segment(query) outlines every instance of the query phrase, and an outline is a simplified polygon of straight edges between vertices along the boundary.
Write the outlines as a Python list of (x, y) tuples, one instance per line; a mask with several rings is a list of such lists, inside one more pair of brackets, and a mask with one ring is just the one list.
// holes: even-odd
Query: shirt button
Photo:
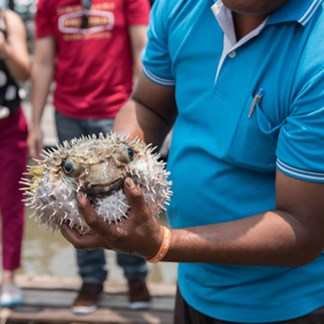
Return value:
[(236, 51), (233, 51), (229, 53), (229, 57), (231, 58), (235, 58), (236, 56)]

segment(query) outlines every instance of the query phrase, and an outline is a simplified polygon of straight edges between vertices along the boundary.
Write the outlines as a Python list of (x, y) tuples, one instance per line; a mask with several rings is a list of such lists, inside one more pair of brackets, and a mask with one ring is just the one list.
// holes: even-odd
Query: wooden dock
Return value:
[(16, 324), (20, 323), (33, 324), (58, 324), (67, 323), (71, 324), (92, 323), (112, 323), (116, 324), (125, 323), (142, 323), (157, 324), (161, 323), (168, 324), (172, 324), (172, 315), (174, 304), (175, 287), (157, 284), (150, 284), (149, 286), (153, 299), (150, 310), (140, 311), (135, 311), (128, 309), (127, 304), (126, 286), (121, 284), (106, 284), (104, 294), (98, 310), (92, 314), (84, 316), (76, 316), (71, 313), (70, 306), (76, 294), (79, 284), (78, 280), (71, 279), (44, 277), (40, 278), (36, 277), (20, 277), (18, 281), (19, 285), (23, 288), (24, 300), (24, 304), (14, 310), (4, 309), (0, 309), (0, 324)]

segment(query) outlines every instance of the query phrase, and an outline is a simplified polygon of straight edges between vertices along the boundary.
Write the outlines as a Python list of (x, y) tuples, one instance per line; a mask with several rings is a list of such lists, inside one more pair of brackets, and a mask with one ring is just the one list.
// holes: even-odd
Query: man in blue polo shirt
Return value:
[(139, 188), (127, 178), (124, 188), (131, 206), (129, 220), (116, 226), (107, 226), (95, 215), (86, 199), (80, 198), (80, 204), (84, 216), (96, 233), (82, 238), (68, 228), (62, 229), (65, 237), (79, 247), (101, 246), (135, 252), (155, 261), (159, 260), (180, 262), (176, 311), (176, 323), (222, 323), (226, 321), (238, 323), (266, 323), (288, 321), (292, 323), (314, 323), (315, 312), (324, 305), (324, 256), (321, 252), (324, 244), (324, 0), (225, 0), (215, 2), (211, 0), (157, 0), (153, 9), (148, 44), (143, 57), (144, 72), (131, 99), (116, 118), (115, 131), (143, 138), (147, 141), (159, 145), (172, 126), (173, 135), (168, 162), (174, 193), (168, 213), (172, 230), (168, 231), (152, 218), (147, 210)]

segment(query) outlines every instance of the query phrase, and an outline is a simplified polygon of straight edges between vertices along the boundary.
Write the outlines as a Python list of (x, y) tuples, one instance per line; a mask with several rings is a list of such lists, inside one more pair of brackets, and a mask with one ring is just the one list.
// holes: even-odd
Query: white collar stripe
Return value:
[(322, 2), (322, 0), (315, 0), (310, 6), (303, 16), (300, 18), (298, 22), (301, 24), (306, 25), (311, 18), (314, 14)]
[(279, 159), (277, 159), (277, 163), (276, 163), (278, 167), (287, 171), (293, 172), (297, 174), (297, 173), (301, 175), (313, 177), (322, 178), (324, 179), (324, 173), (314, 172), (309, 171), (296, 168), (293, 167), (283, 162)]
[(312, 176), (302, 173), (293, 171), (289, 169), (285, 168), (278, 163), (277, 164), (277, 168), (284, 173), (290, 176), (299, 178), (300, 179), (312, 181), (316, 181), (323, 182), (324, 180), (324, 175), (322, 176)]
[(277, 168), (284, 173), (290, 176), (295, 177), (299, 179), (307, 180), (312, 181), (316, 181), (323, 182), (324, 180), (324, 176), (322, 177), (310, 176), (303, 174), (291, 171), (289, 169), (285, 169), (278, 164), (277, 163)]
[(158, 84), (165, 86), (171, 86), (175, 85), (175, 81), (173, 80), (169, 80), (161, 78), (155, 75), (149, 71), (143, 66), (143, 68), (142, 68), (144, 73), (149, 79)]

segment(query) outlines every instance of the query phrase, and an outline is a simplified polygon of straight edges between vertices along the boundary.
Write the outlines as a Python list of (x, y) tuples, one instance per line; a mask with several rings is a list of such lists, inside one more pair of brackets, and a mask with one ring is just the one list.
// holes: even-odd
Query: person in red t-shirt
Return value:
[[(42, 114), (53, 77), (55, 81), (54, 101), (56, 126), (59, 140), (62, 141), (85, 135), (111, 132), (113, 118), (131, 94), (133, 81), (141, 67), (140, 55), (146, 41), (146, 27), (148, 23), (149, 9), (149, 0), (39, 0), (37, 6), (35, 56), (32, 72), (32, 102), (33, 112), (28, 143), (31, 155), (37, 158), (42, 147), (42, 136), (40, 125)], [(77, 250), (77, 259), (82, 285), (78, 295), (73, 304), (73, 312), (80, 314), (86, 314), (95, 310), (107, 275), (103, 250), (84, 251)], [(129, 294), (130, 308), (147, 308), (150, 298), (145, 281), (147, 269), (144, 259), (123, 254), (117, 254), (118, 265), (122, 266), (129, 285)]]

